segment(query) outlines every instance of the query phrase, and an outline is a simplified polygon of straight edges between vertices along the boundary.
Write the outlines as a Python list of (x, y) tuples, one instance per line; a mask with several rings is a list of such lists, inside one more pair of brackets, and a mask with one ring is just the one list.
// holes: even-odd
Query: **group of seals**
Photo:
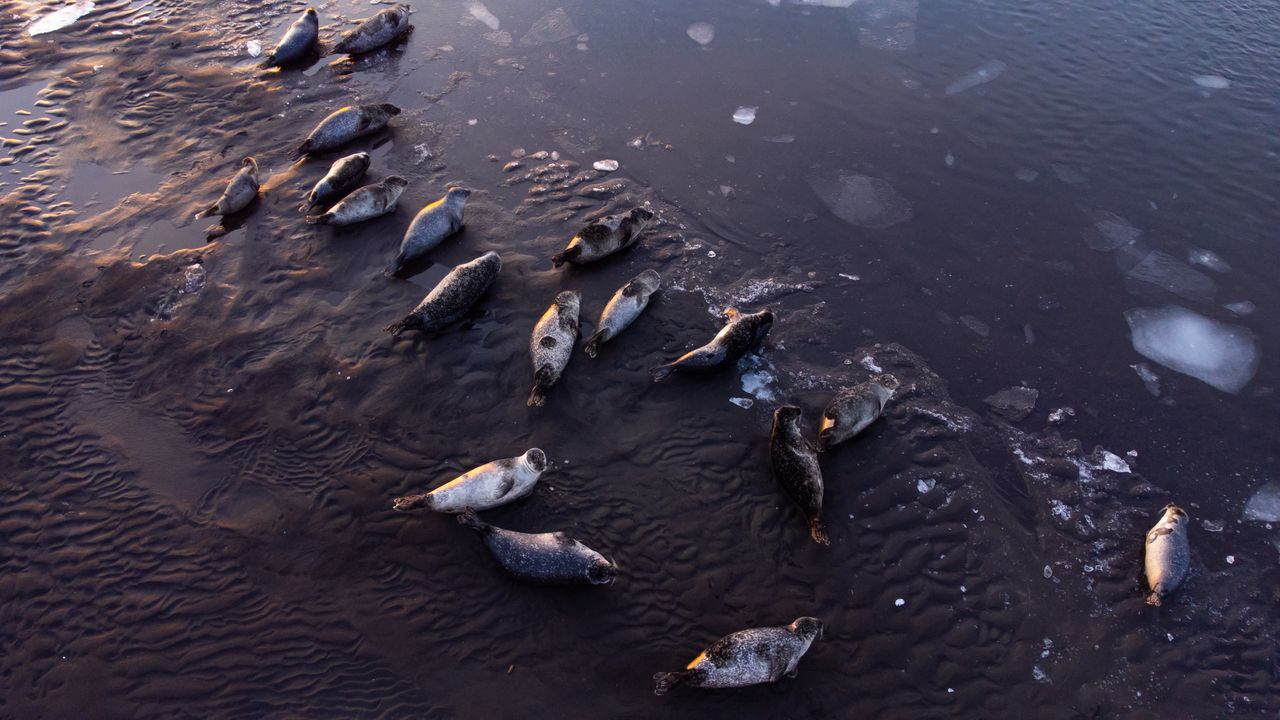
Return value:
[[(357, 27), (346, 33), (334, 46), (334, 53), (354, 55), (363, 54), (387, 45), (409, 32), (413, 27), (408, 23), (410, 10), (407, 5), (399, 4), (381, 11), (360, 22)], [(319, 19), (316, 9), (308, 8), (286, 31), (271, 54), (261, 64), (262, 68), (285, 67), (312, 56), (319, 51)]]

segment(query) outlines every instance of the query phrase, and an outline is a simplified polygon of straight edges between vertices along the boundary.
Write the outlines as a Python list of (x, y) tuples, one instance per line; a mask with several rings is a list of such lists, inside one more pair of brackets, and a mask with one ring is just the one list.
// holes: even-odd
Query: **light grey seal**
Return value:
[(770, 443), (770, 459), (776, 479), (787, 494), (805, 514), (813, 541), (825, 545), (830, 544), (822, 520), (824, 485), (816, 451), (813, 446), (803, 435), (800, 428), (801, 408), (787, 404), (777, 409), (774, 414)]
[(649, 225), (655, 216), (651, 211), (643, 208), (636, 208), (623, 215), (609, 215), (589, 223), (571, 239), (565, 250), (552, 257), (553, 265), (558, 268), (566, 262), (582, 264), (599, 260), (634, 244), (641, 234)]
[(255, 159), (247, 156), (242, 162), (242, 167), (228, 184), (220, 197), (214, 204), (197, 214), (194, 218), (198, 219), (214, 215), (229, 215), (244, 209), (256, 198), (260, 187), (257, 175), (258, 167)]
[(1186, 512), (1174, 504), (1167, 504), (1163, 510), (1162, 517), (1146, 535), (1145, 552), (1145, 575), (1151, 591), (1145, 600), (1148, 604), (1159, 606), (1165, 598), (1183, 582), (1190, 568), (1190, 553), (1188, 537), (1188, 527), (1190, 519)]
[(324, 118), (312, 131), (300, 146), (291, 153), (291, 158), (296, 160), (309, 154), (335, 149), (359, 137), (376, 132), (387, 126), (392, 117), (398, 115), (401, 111), (397, 106), (387, 103), (372, 105), (348, 106), (341, 108)]
[(601, 554), (562, 532), (530, 534), (501, 529), (481, 521), (474, 512), (468, 510), (459, 515), (459, 523), (480, 533), (492, 556), (510, 573), (518, 579), (531, 583), (553, 585), (609, 584), (616, 578), (617, 567)]
[(654, 674), (655, 694), (663, 695), (676, 685), (707, 688), (732, 688), (776, 681), (784, 676), (795, 677), (798, 663), (814, 641), (822, 637), (823, 626), (819, 618), (801, 617), (786, 626), (747, 629), (733, 633), (718, 640), (691, 661), (683, 671)]
[(727, 308), (725, 314), (729, 321), (709, 343), (686, 353), (673, 362), (651, 369), (654, 381), (661, 381), (677, 370), (709, 371), (729, 366), (754, 347), (768, 334), (773, 322), (773, 315), (768, 308), (745, 315), (734, 308)]
[(449, 189), (445, 196), (425, 206), (415, 217), (406, 231), (401, 243), (399, 253), (387, 271), (387, 275), (394, 276), (404, 270), (406, 265), (420, 258), (438, 246), (445, 239), (462, 228), (464, 224), (464, 211), (467, 200), (471, 193), (469, 189), (458, 187)]
[(660, 287), (662, 277), (655, 271), (649, 268), (631, 280), (614, 294), (604, 309), (597, 323), (596, 330), (588, 339), (584, 349), (588, 356), (595, 358), (600, 345), (614, 338), (629, 326), (646, 308), (653, 293)]
[(317, 45), (319, 34), (319, 24), (317, 12), (312, 8), (308, 8), (299, 19), (292, 23), (273, 51), (262, 64), (263, 67), (283, 66), (297, 61), (308, 55)]
[(313, 224), (326, 224), (336, 226), (348, 225), (378, 217), (394, 211), (400, 197), (408, 183), (405, 178), (398, 176), (389, 176), (379, 183), (372, 184), (359, 188), (346, 196), (325, 213), (305, 216), (306, 222)]
[(898, 380), (891, 375), (882, 374), (839, 393), (824, 410), (822, 423), (819, 430), (818, 450), (826, 450), (855, 436), (880, 417), (887, 403), (899, 385)]
[(424, 332), (431, 332), (441, 329), (462, 318), (479, 299), (497, 276), (502, 266), (498, 253), (491, 251), (476, 259), (458, 266), (445, 276), (405, 318), (386, 327), (386, 331), (397, 335), (408, 329), (418, 329)]
[(545, 393), (557, 382), (568, 363), (577, 340), (579, 329), (580, 293), (576, 291), (565, 291), (558, 294), (551, 305), (534, 326), (530, 342), (530, 351), (534, 373), (534, 384), (527, 403), (531, 407), (545, 405)]
[(520, 456), (493, 461), (475, 468), (428, 493), (394, 498), (393, 508), (400, 511), (424, 508), (443, 513), (459, 514), (467, 510), (486, 510), (520, 499), (532, 491), (540, 476), (547, 469), (547, 459), (542, 450), (533, 447)]
[(359, 152), (336, 160), (323, 178), (317, 182), (300, 208), (304, 213), (313, 208), (326, 205), (346, 195), (364, 175), (371, 163), (369, 153)]
[(357, 27), (342, 36), (334, 48), (334, 52), (340, 54), (360, 54), (369, 52), (390, 43), (413, 28), (409, 23), (410, 8), (404, 4), (397, 4), (361, 21)]

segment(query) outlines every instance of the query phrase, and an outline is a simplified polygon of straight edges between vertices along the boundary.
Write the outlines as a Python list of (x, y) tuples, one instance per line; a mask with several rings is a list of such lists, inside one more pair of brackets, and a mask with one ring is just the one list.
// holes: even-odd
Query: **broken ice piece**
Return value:
[(712, 42), (715, 36), (715, 29), (712, 24), (705, 22), (695, 22), (688, 27), (686, 32), (688, 36), (700, 45), (705, 46)]
[(1127, 311), (1125, 316), (1130, 328), (1133, 347), (1141, 355), (1175, 371), (1198, 379), (1223, 392), (1235, 394), (1244, 388), (1256, 373), (1260, 358), (1253, 333), (1245, 328), (1215, 321), (1179, 306), (1171, 305), (1160, 308), (1139, 308)]
[(1019, 421), (1026, 418), (1032, 411), (1038, 398), (1038, 390), (1021, 386), (1014, 386), (1000, 391), (986, 398), (984, 402), (991, 406), (997, 413), (1013, 421)]
[(1201, 75), (1193, 78), (1194, 82), (1202, 88), (1219, 90), (1229, 88), (1231, 83), (1230, 80), (1220, 75)]
[(751, 398), (735, 397), (728, 400), (730, 402), (744, 409), (750, 409), (753, 405), (755, 401)]
[(593, 168), (602, 172), (612, 172), (618, 170), (619, 166), (619, 162), (611, 159), (604, 159), (593, 162)]
[(743, 125), (751, 125), (755, 120), (758, 107), (740, 106), (734, 113), (732, 117), (734, 122)]
[(1270, 522), (1280, 522), (1280, 483), (1269, 481), (1261, 486), (1249, 500), (1244, 511), (1244, 518), (1251, 521)]
[(262, 51), (262, 47), (260, 42), (256, 40), (249, 40), (246, 44), (246, 49), (249, 55), (255, 58), (260, 56)]

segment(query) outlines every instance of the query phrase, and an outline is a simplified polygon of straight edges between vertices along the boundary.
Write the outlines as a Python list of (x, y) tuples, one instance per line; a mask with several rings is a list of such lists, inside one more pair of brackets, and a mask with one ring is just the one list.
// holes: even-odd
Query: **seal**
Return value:
[(768, 334), (773, 322), (773, 316), (768, 307), (755, 313), (744, 314), (733, 308), (727, 308), (725, 314), (729, 321), (709, 343), (686, 353), (673, 362), (651, 369), (654, 381), (661, 381), (677, 370), (709, 371), (728, 366), (754, 347)]
[(312, 224), (324, 224), (336, 226), (344, 226), (371, 219), (394, 211), (400, 197), (408, 183), (405, 178), (398, 176), (389, 176), (381, 182), (364, 186), (354, 191), (342, 199), (327, 212), (320, 214), (306, 216), (305, 221)]
[(534, 373), (534, 384), (527, 402), (528, 406), (535, 407), (545, 405), (545, 393), (558, 381), (569, 360), (578, 337), (581, 294), (576, 291), (559, 292), (550, 306), (534, 326), (530, 342), (530, 351)]
[(463, 217), (467, 199), (472, 192), (468, 189), (458, 187), (449, 189), (445, 196), (425, 206), (415, 217), (406, 231), (401, 243), (399, 253), (385, 274), (395, 276), (404, 270), (406, 265), (420, 258), (441, 244), (446, 238), (460, 230), (464, 224)]
[(520, 580), (536, 584), (555, 585), (609, 584), (616, 578), (617, 567), (601, 554), (562, 532), (530, 534), (501, 529), (483, 522), (469, 509), (458, 516), (459, 524), (479, 532), (490, 552), (505, 570)]
[(597, 329), (588, 339), (584, 349), (587, 355), (593, 358), (597, 356), (600, 345), (614, 338), (629, 326), (646, 308), (653, 293), (660, 287), (662, 277), (654, 270), (648, 269), (632, 279), (615, 293), (605, 307), (596, 325)]
[(784, 676), (796, 677), (798, 663), (814, 641), (822, 637), (823, 626), (819, 618), (801, 617), (786, 626), (747, 629), (733, 633), (716, 641), (690, 662), (684, 671), (658, 673), (653, 676), (656, 695), (663, 695), (676, 685), (707, 688), (732, 688), (776, 681)]
[(479, 299), (497, 276), (502, 266), (498, 253), (490, 251), (477, 259), (457, 266), (440, 281), (405, 318), (386, 327), (386, 331), (398, 336), (402, 332), (409, 329), (418, 329), (424, 332), (432, 332), (443, 328), (462, 318)]
[(643, 208), (636, 208), (623, 215), (609, 215), (589, 223), (571, 239), (564, 251), (553, 256), (552, 260), (555, 267), (559, 268), (566, 262), (582, 264), (599, 260), (634, 244), (641, 234), (649, 225), (655, 216), (653, 212)]
[(217, 215), (224, 215), (232, 214), (241, 210), (248, 206), (258, 194), (260, 185), (257, 175), (258, 166), (254, 157), (245, 157), (241, 163), (242, 167), (228, 184), (220, 197), (214, 204), (195, 215), (196, 219)]
[(1164, 507), (1162, 517), (1147, 534), (1145, 546), (1145, 575), (1151, 591), (1145, 600), (1149, 605), (1160, 606), (1164, 598), (1182, 583), (1190, 569), (1190, 552), (1188, 538), (1189, 517), (1184, 510), (1172, 503)]
[(359, 152), (336, 160), (323, 178), (317, 182), (300, 208), (304, 213), (313, 208), (325, 205), (345, 195), (364, 175), (371, 163), (369, 153)]
[(398, 115), (401, 111), (397, 106), (387, 103), (373, 105), (351, 106), (343, 107), (327, 116), (317, 125), (298, 148), (291, 152), (290, 157), (295, 160), (311, 154), (337, 148), (359, 137), (376, 132), (387, 126), (392, 116)]
[(316, 10), (308, 7), (301, 17), (291, 24), (273, 51), (260, 66), (264, 68), (283, 66), (298, 61), (306, 56), (316, 48), (319, 36), (319, 22)]
[(813, 446), (803, 435), (800, 428), (801, 408), (791, 405), (785, 405), (775, 410), (770, 441), (770, 457), (775, 476), (779, 484), (804, 513), (808, 521), (811, 536), (814, 541), (824, 545), (830, 545), (821, 519), (824, 488), (823, 480), (816, 452)]
[(882, 374), (839, 393), (824, 410), (822, 423), (819, 430), (818, 450), (826, 450), (855, 436), (880, 417), (887, 403), (899, 385), (898, 380), (891, 375)]
[(428, 493), (394, 498), (393, 508), (399, 511), (427, 508), (436, 512), (458, 514), (468, 509), (483, 510), (494, 508), (521, 498), (530, 493), (547, 467), (547, 458), (542, 450), (533, 447), (520, 456), (493, 461), (475, 468)]
[(343, 35), (334, 48), (336, 54), (363, 54), (381, 47), (395, 40), (412, 29), (409, 20), (410, 7), (404, 4), (397, 4), (361, 21), (357, 27)]

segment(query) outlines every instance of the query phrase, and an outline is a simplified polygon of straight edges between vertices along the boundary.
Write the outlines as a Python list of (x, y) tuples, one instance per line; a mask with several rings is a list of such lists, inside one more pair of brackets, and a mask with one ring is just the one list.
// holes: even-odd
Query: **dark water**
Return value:
[[(30, 37), (28, 22), (55, 9), (41, 2), (0, 0), (0, 454), (0, 717), (122, 717), (1275, 717), (1280, 710), (1280, 535), (1255, 491), (1277, 478), (1280, 218), (1273, 196), (1280, 183), (1280, 11), (1272, 3), (974, 3), (865, 0), (848, 8), (706, 0), (654, 3), (564, 2), (558, 33), (528, 33), (556, 4), (487, 0), (493, 30), (464, 2), (416, 2), (410, 39), (355, 63), (327, 58), (299, 71), (259, 74), (245, 42), (271, 47), (302, 3), (105, 1), (65, 29)], [(537, 445), (554, 463), (529, 499), (485, 514), (492, 523), (522, 531), (566, 530), (618, 561), (614, 586), (569, 591), (515, 585), (451, 517), (394, 514), (389, 500)], [(770, 413), (782, 401), (804, 406), (809, 430), (835, 389), (865, 379), (877, 367), (904, 381), (884, 421), (823, 459), (832, 546), (816, 546), (766, 468)], [(401, 105), (390, 130), (354, 145), (373, 154), (372, 178), (400, 174), (412, 180), (395, 215), (340, 230), (303, 225), (296, 204), (336, 155), (295, 166), (285, 155), (321, 116), (354, 100)], [(666, 283), (642, 319), (593, 360), (578, 353), (544, 409), (529, 410), (528, 331), (559, 289), (582, 290), (586, 329), (617, 286), (652, 266)], [(652, 696), (651, 673), (679, 668), (719, 635), (814, 614), (827, 626), (791, 681), (741, 690)], [(461, 326), (433, 338), (392, 341), (384, 333), (445, 271), (492, 249), (506, 264), (492, 291)], [(646, 369), (710, 337), (724, 306), (768, 306), (779, 318), (763, 350), (732, 372), (654, 385)], [(452, 181), (474, 188), (465, 231), (433, 253), (438, 265), (406, 283), (381, 276), (411, 216)], [(1171, 499), (1191, 513), (1192, 576), (1161, 610), (1142, 604), (1141, 536)], [(635, 249), (600, 265), (553, 272), (548, 259), (587, 217), (643, 203), (662, 220)], [(264, 194), (213, 243), (192, 219), (250, 153), (261, 163)], [(1031, 416), (1015, 423), (994, 413), (983, 399), (1018, 383), (1040, 392)], [(318, 6), (325, 40), (377, 6), (331, 3)], [(514, 148), (559, 154), (504, 173)], [(715, 27), (705, 48), (689, 36), (694, 22)], [(750, 126), (733, 122), (739, 107), (758, 108)], [(617, 173), (590, 170), (598, 159), (617, 159)], [(1170, 320), (1132, 329), (1126, 317)]]

